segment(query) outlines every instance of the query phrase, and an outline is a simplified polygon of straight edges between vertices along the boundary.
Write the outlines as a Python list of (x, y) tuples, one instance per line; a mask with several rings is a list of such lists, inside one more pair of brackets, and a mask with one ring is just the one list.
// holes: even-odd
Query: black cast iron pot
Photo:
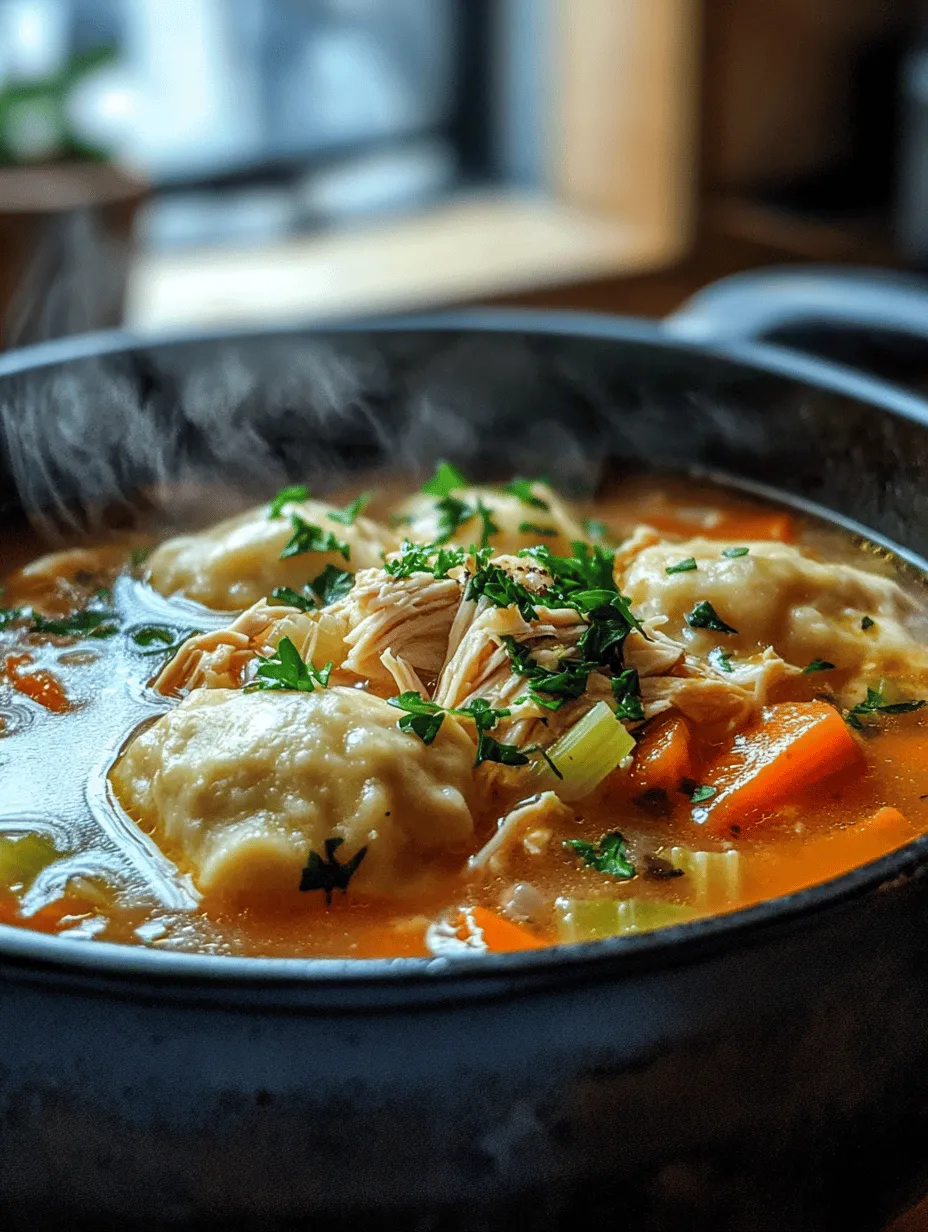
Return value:
[[(928, 837), (833, 882), (734, 915), (594, 945), (471, 960), (305, 961), (224, 959), (67, 941), (0, 926), (0, 1227), (146, 1227), (487, 1229), (491, 1228), (786, 1229), (873, 1228), (928, 1187)], [(806, 303), (750, 316), (758, 288), (746, 283), (700, 303), (676, 322), (677, 337), (652, 323), (568, 315), (469, 312), (388, 324), (149, 341), (102, 335), (39, 347), (0, 358), (0, 412), (4, 428), (0, 488), (9, 518), (21, 494), (59, 522), (76, 499), (114, 501), (154, 478), (221, 473), (244, 490), (306, 475), (322, 487), (337, 467), (422, 463), (447, 452), (477, 472), (547, 472), (566, 485), (593, 480), (607, 455), (621, 465), (716, 472), (868, 531), (920, 564), (928, 554), (928, 406), (917, 394), (822, 360), (759, 342), (680, 342), (683, 335), (793, 328), (810, 315)], [(853, 294), (872, 341), (884, 318), (859, 285)], [(889, 319), (888, 356), (913, 323)], [(846, 342), (848, 320), (824, 322)]]

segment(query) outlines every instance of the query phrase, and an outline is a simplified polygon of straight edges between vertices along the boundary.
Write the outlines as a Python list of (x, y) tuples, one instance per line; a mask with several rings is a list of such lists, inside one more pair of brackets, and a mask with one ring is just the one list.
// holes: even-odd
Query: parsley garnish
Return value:
[(333, 667), (331, 661), (319, 670), (311, 663), (305, 662), (291, 639), (285, 636), (279, 643), (273, 656), (263, 659), (256, 673), (256, 679), (246, 686), (247, 690), (290, 690), (312, 693), (317, 686), (326, 687)]
[(861, 619), (861, 629), (865, 631), (875, 626), (875, 621), (870, 616), (866, 615)]
[(422, 486), (421, 491), (426, 494), (442, 498), (446, 497), (453, 491), (467, 486), (467, 479), (460, 470), (445, 460), (441, 460), (437, 463), (435, 472), (432, 478)]
[(484, 596), (496, 607), (516, 606), (525, 621), (538, 620), (538, 615), (535, 606), (536, 599), (523, 584), (517, 582), (504, 570), (499, 566), (489, 562), (487, 549), (477, 555), (477, 568), (470, 580), (465, 595), (465, 599), (474, 599)]
[(117, 625), (111, 622), (118, 620), (117, 613), (107, 610), (84, 609), (67, 617), (59, 619), (47, 619), (39, 614), (33, 613), (31, 631), (62, 636), (98, 638), (109, 638), (117, 633)]
[(5, 629), (6, 627), (27, 614), (26, 609), (20, 608), (0, 608), (0, 630)]
[(522, 478), (515, 478), (506, 485), (504, 490), (509, 494), (514, 496), (525, 505), (547, 511), (549, 508), (549, 504), (535, 495), (533, 491), (534, 484), (541, 481)]
[(741, 546), (725, 548), (721, 554), (723, 557), (730, 558), (738, 558), (743, 557), (749, 554), (749, 548)]
[(278, 602), (288, 606), (296, 608), (304, 612), (315, 611), (318, 605), (314, 595), (308, 594), (304, 592), (299, 592), (287, 586), (273, 588), (270, 597)]
[(544, 668), (532, 659), (530, 650), (510, 636), (503, 636), (501, 640), (510, 659), (514, 672), (529, 679), (530, 683), (528, 693), (532, 700), (550, 710), (558, 710), (565, 700), (579, 698), (586, 690), (588, 678), (593, 665), (577, 660), (562, 660), (557, 671)]
[(545, 537), (556, 537), (558, 532), (555, 527), (543, 526), (528, 521), (524, 521), (519, 524), (518, 529), (520, 533), (531, 534), (536, 534)]
[(154, 546), (148, 546), (144, 547), (139, 547), (131, 549), (129, 556), (130, 564), (132, 568), (138, 568), (151, 555), (154, 550)]
[(442, 544), (451, 539), (459, 528), (470, 520), (475, 514), (475, 509), (466, 502), (449, 495), (435, 502), (435, 511), (437, 515), (436, 528), (436, 543)]
[(400, 730), (413, 732), (427, 745), (431, 744), (437, 736), (445, 717), (445, 710), (438, 704), (423, 698), (419, 692), (407, 691), (396, 697), (388, 699), (388, 704), (406, 712), (398, 721)]
[(462, 548), (439, 548), (434, 544), (419, 544), (404, 540), (400, 550), (400, 554), (396, 559), (385, 562), (384, 569), (387, 574), (398, 579), (406, 578), (415, 573), (430, 573), (438, 580), (446, 578), (450, 569), (464, 564), (467, 558), (467, 552)]
[(161, 643), (166, 646), (172, 645), (175, 640), (175, 631), (166, 626), (148, 625), (135, 630), (131, 635), (132, 641), (140, 647), (149, 647), (156, 643)]
[(322, 572), (309, 583), (312, 592), (317, 596), (320, 606), (325, 607), (345, 597), (353, 587), (355, 580), (354, 575), (339, 568), (329, 562), (325, 567)]
[(507, 709), (493, 709), (485, 699), (478, 698), (463, 708), (446, 709), (414, 692), (409, 691), (389, 700), (389, 704), (406, 712), (398, 722), (400, 729), (415, 733), (427, 745), (434, 741), (447, 714), (469, 718), (474, 721), (478, 735), (475, 767), (487, 760), (517, 766), (528, 764), (529, 757), (514, 745), (501, 743), (487, 734), (504, 717), (508, 717), (511, 712)]
[(608, 533), (608, 528), (601, 520), (587, 518), (582, 520), (582, 525), (584, 529), (591, 538), (598, 541), (604, 540)]
[(624, 838), (620, 832), (616, 831), (606, 835), (595, 845), (581, 839), (571, 839), (563, 841), (565, 848), (572, 850), (583, 859), (584, 864), (601, 873), (625, 880), (635, 877), (636, 871), (628, 858)]
[(335, 857), (336, 850), (342, 845), (344, 840), (340, 837), (331, 837), (324, 841), (324, 858), (314, 851), (310, 850), (307, 866), (303, 869), (299, 887), (300, 891), (323, 890), (327, 905), (331, 904), (333, 890), (338, 889), (345, 893), (351, 879), (363, 860), (367, 852), (367, 846), (361, 847), (347, 863), (339, 864)]
[(833, 670), (836, 664), (820, 659), (815, 659), (806, 666), (803, 670), (803, 674), (811, 674), (816, 672)]
[(482, 500), (478, 498), (476, 512), (481, 521), (481, 534), (479, 547), (486, 549), (489, 545), (491, 537), (499, 532), (499, 526), (493, 521), (491, 510), (486, 506)]
[(698, 566), (696, 560), (692, 557), (684, 559), (673, 565), (665, 567), (665, 573), (669, 575), (687, 572), (696, 570)]
[(361, 512), (370, 502), (375, 494), (371, 491), (363, 493), (343, 509), (332, 511), (328, 514), (329, 519), (343, 525), (348, 526), (352, 525)]
[(338, 540), (332, 532), (322, 530), (319, 526), (308, 524), (300, 515), (292, 514), (291, 519), (293, 533), (280, 555), (280, 559), (287, 559), (309, 552), (339, 552), (346, 561), (350, 559), (350, 545)]
[(731, 653), (720, 647), (716, 647), (709, 653), (708, 658), (711, 663), (719, 670), (730, 673), (734, 670), (731, 664)]
[(694, 606), (693, 610), (686, 616), (686, 622), (691, 628), (708, 630), (721, 633), (736, 634), (737, 630), (723, 621), (718, 615), (709, 601), (702, 601)]
[(893, 715), (913, 712), (923, 708), (927, 703), (923, 700), (917, 700), (895, 703), (889, 703), (884, 695), (877, 690), (868, 687), (866, 699), (856, 705), (846, 713), (845, 717), (847, 722), (856, 729), (861, 730), (870, 725), (863, 722), (862, 717), (878, 713)]
[(717, 793), (718, 789), (712, 786), (703, 784), (698, 784), (689, 796), (691, 804), (698, 804), (703, 803), (713, 798)]
[(629, 721), (641, 721), (645, 718), (641, 699), (639, 679), (637, 670), (630, 668), (626, 668), (611, 680), (611, 685), (614, 698), (617, 703), (615, 713), (617, 719)]
[(281, 489), (271, 501), (269, 507), (269, 517), (278, 519), (282, 514), (285, 504), (304, 501), (308, 499), (310, 492), (309, 487), (304, 485), (290, 485)]

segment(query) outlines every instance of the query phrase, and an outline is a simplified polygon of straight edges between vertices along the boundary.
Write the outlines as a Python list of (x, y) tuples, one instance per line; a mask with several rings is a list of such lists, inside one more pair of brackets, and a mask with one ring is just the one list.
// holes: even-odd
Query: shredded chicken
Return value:
[(516, 806), (500, 819), (496, 830), (490, 839), (469, 859), (469, 867), (473, 870), (486, 868), (493, 872), (501, 872), (505, 862), (505, 851), (518, 837), (523, 830), (545, 824), (556, 826), (573, 817), (573, 810), (558, 798), (554, 792), (549, 790), (532, 797)]

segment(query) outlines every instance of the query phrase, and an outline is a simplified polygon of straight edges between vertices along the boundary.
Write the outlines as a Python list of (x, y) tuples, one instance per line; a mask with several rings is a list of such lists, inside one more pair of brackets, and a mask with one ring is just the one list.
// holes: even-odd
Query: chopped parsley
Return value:
[(811, 674), (816, 672), (833, 670), (836, 664), (820, 659), (815, 659), (808, 664), (803, 670), (803, 674)]
[(717, 793), (718, 789), (712, 786), (703, 784), (698, 784), (690, 795), (690, 803), (697, 804), (703, 803), (713, 798)]
[(719, 670), (731, 674), (734, 670), (731, 663), (731, 653), (720, 647), (716, 647), (708, 654), (709, 662)]
[(321, 890), (325, 895), (327, 905), (331, 905), (333, 891), (337, 889), (345, 893), (351, 880), (367, 853), (367, 846), (361, 847), (347, 863), (340, 864), (335, 857), (335, 853), (344, 841), (341, 837), (330, 837), (324, 841), (324, 857), (311, 850), (309, 854), (307, 866), (303, 869), (299, 886), (300, 892)]
[(620, 832), (615, 831), (606, 835), (595, 845), (580, 839), (564, 840), (564, 847), (574, 852), (581, 857), (585, 865), (601, 873), (625, 880), (635, 877), (636, 870), (629, 860), (625, 845), (625, 840)]
[(285, 636), (279, 643), (273, 656), (263, 659), (256, 673), (256, 678), (245, 688), (249, 691), (260, 690), (279, 690), (313, 692), (317, 686), (326, 687), (334, 664), (329, 663), (319, 670), (311, 663), (305, 662), (291, 639)]
[(116, 635), (118, 617), (117, 613), (109, 610), (100, 610), (88, 608), (61, 619), (48, 619), (33, 611), (31, 631), (41, 633), (63, 636), (97, 638), (107, 638)]
[(558, 710), (566, 700), (580, 698), (586, 690), (589, 675), (593, 665), (582, 661), (563, 659), (556, 670), (548, 669), (538, 664), (531, 656), (531, 651), (512, 636), (504, 636), (501, 640), (510, 660), (514, 672), (530, 680), (528, 695), (535, 702), (550, 710)]
[(433, 477), (422, 486), (421, 491), (425, 494), (443, 498), (448, 496), (453, 491), (467, 486), (467, 479), (460, 470), (445, 460), (440, 460), (437, 464)]
[(311, 491), (307, 485), (290, 485), (281, 489), (272, 500), (269, 505), (269, 516), (274, 519), (281, 517), (285, 506), (290, 503), (306, 501)]
[(535, 606), (536, 599), (522, 583), (517, 582), (500, 566), (490, 563), (488, 550), (484, 549), (477, 557), (477, 570), (470, 579), (465, 595), (465, 599), (476, 599), (484, 596), (496, 607), (516, 606), (520, 614), (527, 621), (538, 620), (538, 615)]
[(702, 601), (694, 606), (693, 610), (686, 616), (686, 622), (693, 629), (704, 629), (716, 632), (731, 634), (739, 632), (720, 618), (709, 601)]
[(140, 647), (147, 648), (159, 643), (165, 646), (172, 646), (176, 639), (176, 635), (174, 630), (166, 626), (156, 625), (146, 625), (132, 632), (131, 637), (133, 642)]
[(422, 544), (414, 543), (407, 539), (401, 544), (400, 554), (396, 559), (385, 562), (384, 569), (387, 574), (397, 579), (407, 578), (415, 573), (429, 573), (439, 580), (446, 578), (450, 569), (465, 564), (468, 553), (462, 548), (440, 548), (435, 544)]
[(597, 541), (603, 541), (607, 536), (608, 532), (608, 528), (602, 521), (591, 518), (587, 518), (582, 520), (582, 525), (584, 529), (591, 538)]
[(539, 525), (528, 521), (524, 521), (519, 524), (518, 529), (520, 533), (529, 534), (536, 534), (542, 537), (556, 537), (558, 532), (555, 527)]
[(644, 720), (644, 713), (640, 694), (640, 684), (637, 670), (627, 667), (612, 679), (611, 684), (613, 695), (616, 702), (615, 714), (617, 719), (634, 722)]
[(474, 507), (454, 496), (448, 495), (436, 501), (434, 507), (436, 515), (436, 543), (443, 544), (452, 538), (460, 527), (472, 519), (476, 511)]
[(352, 588), (355, 581), (354, 575), (339, 568), (330, 563), (309, 583), (310, 588), (317, 598), (320, 606), (325, 607), (346, 596)]
[(743, 557), (749, 554), (749, 548), (742, 546), (737, 546), (735, 547), (729, 547), (724, 549), (721, 554), (723, 557), (730, 558), (738, 558)]
[(318, 605), (314, 595), (306, 593), (307, 587), (301, 593), (287, 586), (273, 588), (270, 597), (280, 603), (306, 612), (315, 611)]
[(486, 506), (482, 500), (478, 498), (476, 512), (481, 521), (481, 533), (479, 546), (486, 549), (489, 545), (491, 537), (499, 532), (499, 526), (493, 521), (491, 510)]
[(487, 760), (509, 765), (520, 766), (528, 764), (530, 758), (515, 746), (499, 742), (488, 734), (503, 717), (508, 717), (511, 712), (507, 709), (493, 709), (485, 699), (478, 698), (463, 708), (445, 709), (438, 704), (422, 697), (418, 692), (409, 691), (388, 700), (390, 705), (406, 712), (398, 721), (399, 729), (415, 733), (427, 746), (435, 740), (447, 714), (468, 718), (474, 721), (477, 731), (477, 746), (475, 767)]
[(866, 615), (861, 619), (861, 629), (865, 631), (875, 626), (875, 621), (870, 616)]
[(396, 697), (388, 699), (388, 704), (405, 712), (398, 722), (400, 730), (414, 733), (427, 745), (431, 744), (437, 736), (445, 717), (445, 710), (438, 704), (423, 698), (419, 692), (407, 691)]
[(693, 557), (689, 557), (665, 568), (665, 573), (669, 575), (688, 572), (696, 570), (698, 566), (696, 561)]
[(324, 531), (321, 527), (307, 523), (300, 515), (293, 514), (290, 519), (294, 532), (280, 554), (280, 559), (287, 559), (309, 552), (339, 552), (346, 560), (350, 560), (350, 549), (349, 545), (337, 539), (332, 532)]
[(343, 509), (330, 512), (328, 516), (330, 520), (346, 526), (352, 525), (361, 512), (371, 502), (375, 492), (369, 491), (363, 493)]
[(549, 508), (549, 504), (534, 494), (533, 489), (534, 485), (542, 481), (523, 478), (515, 478), (505, 486), (505, 491), (509, 494), (514, 496), (524, 504), (531, 507), (547, 511)]
[(12, 623), (28, 614), (26, 609), (20, 608), (0, 608), (0, 630), (4, 629)]
[(890, 703), (880, 691), (868, 687), (865, 700), (857, 704), (845, 714), (846, 722), (856, 729), (861, 730), (870, 725), (863, 721), (864, 717), (878, 713), (890, 715), (894, 715), (914, 712), (926, 706), (925, 700), (915, 700), (904, 702)]

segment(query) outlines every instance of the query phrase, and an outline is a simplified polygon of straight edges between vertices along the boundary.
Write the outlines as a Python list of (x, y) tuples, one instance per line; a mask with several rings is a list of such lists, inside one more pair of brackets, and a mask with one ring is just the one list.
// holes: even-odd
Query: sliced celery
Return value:
[(38, 832), (0, 833), (0, 888), (17, 892), (25, 891), (41, 871), (56, 860), (60, 854), (49, 837)]
[(577, 942), (645, 932), (680, 923), (695, 918), (697, 914), (692, 908), (678, 904), (634, 898), (618, 899), (580, 899), (561, 897), (555, 902), (555, 922), (560, 942)]
[(735, 901), (740, 895), (741, 872), (739, 851), (733, 849), (722, 851), (702, 851), (674, 846), (666, 854), (671, 864), (685, 873), (687, 897), (701, 907), (718, 907)]
[(547, 751), (548, 757), (563, 777), (554, 788), (559, 796), (566, 801), (578, 800), (587, 795), (633, 751), (636, 742), (605, 702), (599, 702), (580, 720), (559, 738)]

